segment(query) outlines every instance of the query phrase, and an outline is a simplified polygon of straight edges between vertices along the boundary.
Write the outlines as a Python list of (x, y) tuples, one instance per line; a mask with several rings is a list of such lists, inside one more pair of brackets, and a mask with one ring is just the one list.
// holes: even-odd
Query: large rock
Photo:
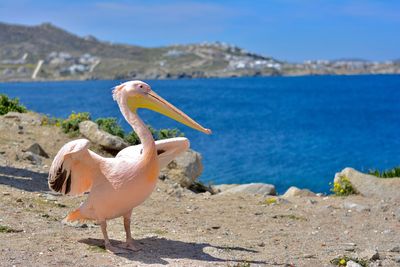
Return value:
[(366, 197), (378, 197), (382, 199), (400, 200), (400, 178), (379, 178), (375, 176), (362, 173), (357, 171), (352, 168), (346, 168), (335, 175), (334, 182), (339, 182), (342, 177), (347, 177), (355, 190), (360, 194)]
[(300, 189), (294, 186), (293, 186), (289, 188), (282, 197), (284, 198), (299, 197), (312, 197), (317, 195), (311, 191), (307, 189)]
[(188, 188), (194, 184), (197, 179), (201, 174), (203, 170), (203, 166), (201, 160), (201, 155), (197, 152), (189, 149), (176, 158), (171, 162), (166, 167), (161, 170), (160, 176), (174, 181), (184, 187)]
[(239, 185), (240, 184), (220, 184), (218, 185), (214, 185), (213, 188), (218, 191), (221, 192), (227, 191), (228, 190)]
[[(227, 188), (227, 186), (224, 187), (228, 189), (223, 190), (220, 194), (235, 194), (239, 193), (256, 194), (265, 196), (270, 195), (276, 195), (276, 193), (275, 186), (270, 184), (258, 183), (249, 183), (251, 184), (246, 184), (231, 186), (233, 187)], [(221, 190), (221, 187), (218, 188)]]
[(35, 143), (30, 146), (30, 147), (23, 151), (26, 151), (24, 152), (28, 151), (40, 156), (44, 157), (45, 158), (49, 158), (49, 156), (45, 151), (38, 143)]
[(114, 151), (120, 151), (130, 145), (123, 140), (123, 139), (117, 136), (114, 136), (104, 131), (99, 129), (98, 125), (95, 122), (87, 120), (80, 123), (79, 126), (79, 130), (81, 134), (90, 140), (90, 141), (103, 147), (104, 149)]

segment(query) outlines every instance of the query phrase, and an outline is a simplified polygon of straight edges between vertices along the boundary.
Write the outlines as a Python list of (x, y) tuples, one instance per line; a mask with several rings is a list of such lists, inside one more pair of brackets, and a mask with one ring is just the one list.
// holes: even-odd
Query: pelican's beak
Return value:
[(135, 110), (138, 108), (144, 108), (152, 110), (162, 114), (171, 118), (179, 122), (192, 128), (207, 134), (211, 134), (211, 130), (205, 128), (192, 119), (180, 110), (158, 95), (155, 92), (151, 91), (146, 95), (136, 96), (132, 98), (128, 99), (128, 105), (131, 109)]

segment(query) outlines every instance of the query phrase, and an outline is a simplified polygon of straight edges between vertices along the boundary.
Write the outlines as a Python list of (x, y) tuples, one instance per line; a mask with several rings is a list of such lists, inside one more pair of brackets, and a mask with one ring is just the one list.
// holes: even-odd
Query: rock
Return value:
[(377, 260), (377, 261), (370, 262), (368, 266), (369, 267), (378, 267), (383, 266), (382, 263), (382, 261), (381, 260)]
[(95, 122), (87, 120), (80, 123), (79, 126), (79, 130), (81, 134), (90, 140), (90, 141), (103, 147), (104, 149), (112, 151), (120, 151), (130, 145), (121, 138), (117, 136), (114, 136), (104, 131), (99, 129), (98, 125)]
[(393, 247), (393, 248), (388, 251), (390, 252), (395, 252), (399, 253), (400, 251), (400, 246), (397, 246)]
[(286, 191), (282, 197), (284, 198), (299, 197), (307, 197), (316, 196), (316, 194), (307, 189), (300, 189), (294, 186), (292, 186)]
[(33, 165), (41, 165), (42, 161), (42, 158), (40, 156), (33, 153), (29, 151), (25, 152), (24, 152), (22, 156), (22, 159), (30, 161)]
[(211, 194), (217, 194), (218, 192), (212, 186), (203, 184), (203, 183), (196, 181), (195, 181), (188, 187), (187, 187), (189, 190), (195, 193), (203, 193), (207, 192)]
[(319, 202), (315, 201), (317, 200), (312, 199), (308, 199), (307, 202), (308, 204), (313, 205)]
[(275, 186), (270, 184), (258, 183), (251, 183), (249, 184), (245, 184), (239, 185), (232, 187), (231, 188), (221, 192), (220, 194), (244, 193), (253, 194), (257, 194), (265, 196), (270, 195), (276, 195), (276, 193)]
[(345, 251), (354, 252), (356, 247), (356, 244), (354, 243), (344, 243), (343, 246)]
[(350, 260), (346, 263), (346, 267), (362, 267), (362, 265), (358, 264), (358, 263), (351, 260)]
[(49, 158), (49, 156), (44, 150), (38, 143), (35, 143), (31, 145), (28, 149), (24, 150), (24, 152), (29, 151), (37, 155), (41, 156), (45, 158)]
[(370, 211), (370, 208), (368, 206), (355, 203), (347, 201), (346, 200), (343, 204), (343, 208), (345, 209), (358, 211), (359, 212)]
[(309, 259), (312, 258), (316, 258), (316, 255), (312, 254), (305, 254), (304, 253), (303, 258)]
[(400, 188), (400, 178), (383, 179), (370, 175), (359, 172), (351, 168), (346, 168), (335, 175), (334, 181), (337, 182), (339, 181), (341, 177), (347, 177), (355, 190), (362, 195), (366, 197), (377, 197), (383, 199), (389, 199), (397, 201), (400, 201), (400, 190), (397, 189)]
[(372, 261), (379, 260), (380, 256), (377, 250), (367, 249), (359, 253), (359, 257), (366, 260)]
[(37, 125), (41, 125), (41, 122), (42, 116), (39, 114), (31, 112), (24, 113), (12, 112), (8, 112), (7, 114), (3, 115), (3, 118), (6, 119), (13, 120), (17, 122), (21, 122), (22, 124)]
[(216, 191), (223, 192), (232, 188), (238, 186), (238, 184), (222, 184), (218, 185), (215, 185), (213, 186)]
[(400, 263), (400, 256), (396, 256), (394, 259), (394, 260), (396, 263)]
[(45, 193), (47, 194), (43, 194), (42, 197), (49, 201), (56, 201), (57, 199), (57, 197), (51, 194)]
[(188, 188), (195, 184), (196, 180), (201, 174), (203, 170), (203, 166), (201, 160), (201, 155), (197, 152), (189, 149), (176, 158), (171, 162), (166, 167), (161, 170), (160, 175), (177, 183), (183, 187)]

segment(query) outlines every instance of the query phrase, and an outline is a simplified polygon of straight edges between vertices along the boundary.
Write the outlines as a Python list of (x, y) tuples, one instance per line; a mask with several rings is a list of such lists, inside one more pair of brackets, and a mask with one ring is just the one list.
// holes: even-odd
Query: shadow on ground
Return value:
[[(135, 239), (141, 251), (133, 252), (128, 252), (125, 254), (118, 254), (118, 256), (126, 258), (133, 261), (138, 261), (144, 264), (161, 264), (166, 265), (170, 263), (166, 259), (182, 259), (197, 260), (207, 262), (243, 262), (243, 260), (237, 259), (224, 259), (215, 257), (203, 251), (205, 247), (211, 247), (216, 249), (238, 251), (252, 253), (256, 253), (259, 251), (238, 247), (225, 247), (215, 246), (205, 243), (197, 243), (178, 241), (155, 237), (148, 237), (141, 239)], [(104, 248), (104, 240), (88, 238), (86, 239), (79, 240), (79, 242), (92, 246)], [(268, 264), (264, 261), (246, 261), (247, 263), (260, 264)], [(119, 246), (122, 245), (122, 241), (111, 240), (111, 244)]]
[(34, 172), (29, 170), (12, 167), (0, 166), (0, 184), (8, 185), (9, 186), (23, 190), (32, 192), (43, 191), (49, 191), (47, 180), (47, 173)]

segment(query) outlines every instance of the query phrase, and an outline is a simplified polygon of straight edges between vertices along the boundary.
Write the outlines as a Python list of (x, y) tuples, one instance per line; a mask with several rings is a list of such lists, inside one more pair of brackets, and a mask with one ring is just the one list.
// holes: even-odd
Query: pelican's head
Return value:
[(158, 112), (192, 128), (200, 131), (207, 134), (211, 134), (211, 130), (203, 127), (188, 116), (177, 108), (161, 97), (154, 92), (148, 84), (141, 81), (132, 81), (126, 82), (116, 87), (113, 91), (113, 98), (117, 101), (119, 105), (127, 105), (130, 111), (136, 113), (137, 109), (144, 108), (152, 110)]

